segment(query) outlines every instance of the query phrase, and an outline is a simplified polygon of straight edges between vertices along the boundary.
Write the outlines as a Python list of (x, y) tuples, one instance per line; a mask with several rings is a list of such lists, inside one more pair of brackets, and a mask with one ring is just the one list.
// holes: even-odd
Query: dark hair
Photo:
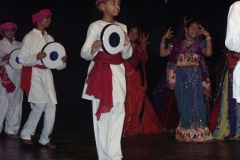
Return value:
[[(129, 28), (129, 32), (132, 28), (136, 28), (138, 30), (139, 36), (140, 38), (142, 36), (142, 32), (140, 27), (137, 25), (133, 25)], [(140, 43), (138, 39), (137, 38), (136, 43)]]
[(194, 23), (198, 23), (196, 24), (200, 25), (200, 22), (198, 20), (194, 19), (190, 19), (190, 20), (186, 22), (185, 27), (187, 28), (193, 24)]

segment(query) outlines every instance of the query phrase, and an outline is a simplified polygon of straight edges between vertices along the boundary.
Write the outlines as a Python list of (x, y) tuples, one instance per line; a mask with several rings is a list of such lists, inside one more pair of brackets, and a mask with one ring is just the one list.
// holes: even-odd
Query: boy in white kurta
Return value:
[[(123, 125), (125, 114), (125, 106), (124, 106), (126, 91), (125, 69), (121, 59), (128, 59), (132, 54), (132, 50), (131, 46), (129, 42), (130, 38), (125, 34), (125, 40), (123, 50), (119, 53), (115, 55), (107, 55), (101, 47), (100, 35), (102, 30), (106, 25), (111, 24), (115, 24), (121, 27), (125, 33), (127, 33), (127, 28), (124, 24), (114, 21), (114, 17), (117, 16), (120, 10), (120, 1), (118, 0), (110, 1), (112, 0), (97, 0), (96, 3), (99, 9), (103, 14), (103, 18), (90, 24), (89, 29), (88, 27), (87, 37), (81, 51), (81, 57), (87, 60), (91, 60), (91, 62), (88, 71), (88, 77), (85, 84), (83, 92), (82, 98), (92, 100), (93, 119), (94, 127), (95, 138), (98, 156), (99, 160), (116, 160), (122, 158), (121, 143), (121, 138)], [(105, 102), (105, 97), (110, 97), (111, 107), (110, 109), (103, 109), (105, 104), (100, 104)], [(114, 62), (112, 61), (112, 57), (117, 60)], [(110, 75), (110, 80), (106, 77)], [(107, 66), (107, 69), (102, 66)], [(90, 90), (88, 93), (88, 89)]]
[[(26, 144), (32, 145), (31, 136), (35, 134), (36, 127), (43, 112), (45, 113), (44, 118), (44, 126), (40, 138), (39, 143), (49, 148), (57, 148), (50, 141), (49, 135), (51, 134), (53, 127), (55, 119), (55, 114), (57, 101), (56, 94), (54, 86), (53, 77), (50, 69), (45, 68), (42, 64), (41, 61), (42, 58), (46, 57), (46, 53), (41, 51), (44, 46), (48, 43), (55, 41), (44, 29), (50, 25), (52, 12), (48, 9), (44, 9), (36, 13), (32, 17), (33, 24), (37, 26), (25, 36), (23, 41), (23, 45), (21, 51), (19, 55), (19, 61), (24, 65), (22, 71), (22, 77), (21, 81), (22, 83), (22, 87), (25, 91), (28, 97), (28, 101), (31, 105), (31, 109), (32, 109), (27, 121), (24, 126), (21, 132), (21, 137)], [(66, 63), (64, 63), (56, 69), (62, 69), (66, 67)], [(63, 62), (66, 62), (67, 58), (65, 55), (62, 59)]]
[[(23, 92), (21, 88), (20, 87), (20, 82), (21, 70), (17, 70), (13, 68), (8, 64), (8, 60), (10, 56), (10, 52), (14, 50), (15, 49), (21, 48), (21, 43), (17, 41), (14, 39), (15, 33), (17, 29), (17, 25), (11, 22), (7, 22), (0, 25), (0, 31), (3, 37), (3, 38), (0, 42), (0, 66), (2, 71), (6, 70), (7, 75), (12, 82), (14, 84), (15, 88), (12, 92), (8, 92), (8, 91), (0, 82), (0, 134), (3, 128), (3, 123), (6, 117), (5, 126), (5, 131), (7, 135), (8, 138), (19, 138), (18, 133), (20, 126), (22, 114), (22, 108)], [(3, 82), (3, 79), (0, 78), (0, 81)]]

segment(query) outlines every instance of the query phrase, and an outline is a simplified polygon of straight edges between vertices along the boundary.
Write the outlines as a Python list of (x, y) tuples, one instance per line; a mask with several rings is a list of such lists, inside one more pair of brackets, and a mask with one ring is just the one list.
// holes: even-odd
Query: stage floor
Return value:
[[(97, 160), (97, 155), (95, 145), (93, 130), (91, 122), (86, 122), (82, 121), (81, 123), (69, 125), (65, 124), (59, 124), (55, 125), (53, 132), (51, 136), (52, 138), (51, 142), (57, 145), (57, 149), (49, 149), (41, 146), (38, 142), (39, 135), (41, 131), (42, 127), (38, 126), (36, 134), (32, 139), (34, 143), (33, 146), (29, 146), (22, 143), (21, 139), (7, 139), (3, 133), (1, 134), (0, 145), (0, 160)], [(141, 135), (130, 137), (123, 137), (122, 142), (123, 160), (158, 160), (165, 159), (190, 160), (188, 159), (197, 160), (234, 160), (240, 159), (240, 141), (217, 141), (213, 143), (203, 144), (184, 144), (175, 142), (174, 138), (174, 134), (165, 133), (158, 135)]]

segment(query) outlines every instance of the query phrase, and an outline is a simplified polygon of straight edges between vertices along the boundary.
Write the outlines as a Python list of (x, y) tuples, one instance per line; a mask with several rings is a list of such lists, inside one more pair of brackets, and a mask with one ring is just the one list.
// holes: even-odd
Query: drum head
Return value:
[(124, 38), (125, 40), (124, 33), (121, 27), (115, 24), (107, 24), (103, 29), (100, 36), (100, 39), (102, 43), (102, 47), (103, 51), (109, 54), (116, 54), (120, 52), (123, 48), (124, 44)]
[(41, 59), (42, 64), (47, 68), (52, 69), (54, 69), (60, 66), (63, 62), (61, 59), (62, 57), (66, 55), (66, 53), (64, 47), (59, 43), (55, 42), (51, 42), (47, 44), (43, 47), (42, 52), (44, 52), (48, 55), (45, 58)]
[(18, 56), (21, 50), (19, 47), (18, 49), (16, 49), (10, 52), (10, 57), (8, 61), (10, 66), (15, 69), (17, 70), (21, 70), (23, 65), (19, 62)]

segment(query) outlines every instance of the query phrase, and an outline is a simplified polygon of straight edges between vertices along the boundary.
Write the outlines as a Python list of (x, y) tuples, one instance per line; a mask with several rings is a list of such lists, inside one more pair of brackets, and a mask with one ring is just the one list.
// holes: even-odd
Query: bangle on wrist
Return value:
[(211, 40), (213, 38), (209, 36), (205, 38), (207, 39), (205, 40)]
[(160, 44), (161, 46), (165, 46), (166, 45), (165, 40), (166, 39), (162, 40), (161, 40)]
[(161, 46), (165, 46), (167, 44), (165, 42), (161, 42), (160, 44)]

